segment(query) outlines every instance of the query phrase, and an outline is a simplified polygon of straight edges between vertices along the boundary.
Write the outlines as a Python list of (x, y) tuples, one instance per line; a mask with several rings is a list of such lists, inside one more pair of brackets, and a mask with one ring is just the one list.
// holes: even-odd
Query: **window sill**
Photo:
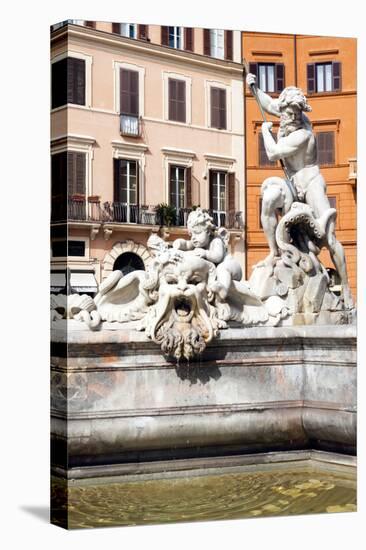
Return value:
[(354, 92), (346, 92), (341, 90), (337, 90), (337, 91), (316, 92), (307, 92), (307, 97), (311, 98), (316, 97), (325, 97), (342, 95), (352, 93)]
[(69, 103), (68, 103), (61, 106), (53, 108), (53, 110), (51, 107), (51, 113), (54, 113), (62, 110), (68, 108), (76, 108), (80, 109), (89, 110), (91, 109), (91, 106), (77, 104)]

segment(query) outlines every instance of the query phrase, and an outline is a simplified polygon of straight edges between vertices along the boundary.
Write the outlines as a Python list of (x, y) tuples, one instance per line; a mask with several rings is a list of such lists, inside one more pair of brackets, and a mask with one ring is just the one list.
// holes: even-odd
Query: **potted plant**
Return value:
[(100, 196), (98, 195), (93, 195), (88, 197), (88, 202), (91, 203), (99, 203), (100, 201)]
[(83, 202), (85, 201), (85, 194), (81, 194), (75, 193), (76, 194), (72, 194), (70, 198), (74, 201)]
[(174, 206), (163, 203), (159, 203), (155, 208), (156, 215), (158, 223), (162, 226), (166, 226), (170, 227), (172, 225), (176, 223), (176, 209)]

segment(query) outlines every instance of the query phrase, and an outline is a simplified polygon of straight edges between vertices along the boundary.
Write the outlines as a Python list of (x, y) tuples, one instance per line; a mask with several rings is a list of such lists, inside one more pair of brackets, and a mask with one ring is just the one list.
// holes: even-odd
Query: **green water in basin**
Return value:
[(106, 481), (102, 479), (95, 479), (86, 481), (70, 481), (68, 490), (66, 484), (56, 477), (52, 479), (53, 518), (55, 523), (60, 523), (58, 518), (65, 514), (65, 491), (68, 491), (68, 528), (81, 528), (154, 524), (188, 521), (196, 521), (307, 514), (356, 511), (356, 482), (354, 473), (333, 471), (329, 472), (312, 467), (305, 467), (292, 470), (272, 467), (271, 471), (249, 471), (208, 475), (193, 475), (168, 479), (157, 479), (133, 481)]

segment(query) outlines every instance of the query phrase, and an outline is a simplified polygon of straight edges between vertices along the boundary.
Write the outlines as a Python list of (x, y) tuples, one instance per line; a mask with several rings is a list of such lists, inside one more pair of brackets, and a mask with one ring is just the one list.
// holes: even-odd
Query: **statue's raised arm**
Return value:
[(246, 77), (246, 81), (248, 86), (251, 90), (253, 94), (255, 93), (259, 102), (264, 110), (268, 113), (278, 117), (280, 117), (280, 112), (278, 104), (278, 99), (274, 99), (264, 92), (257, 87), (257, 79), (255, 75), (249, 72)]

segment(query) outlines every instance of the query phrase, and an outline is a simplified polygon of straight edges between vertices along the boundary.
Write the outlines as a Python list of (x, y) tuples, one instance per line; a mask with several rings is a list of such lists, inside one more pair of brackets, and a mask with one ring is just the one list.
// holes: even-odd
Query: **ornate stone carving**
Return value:
[(245, 326), (253, 326), (259, 324), (277, 324), (287, 311), (281, 300), (273, 297), (267, 309), (246, 283), (241, 282), (242, 272), (240, 265), (227, 251), (228, 235), (225, 229), (217, 229), (208, 213), (199, 208), (189, 215), (187, 226), (191, 237), (189, 240), (179, 239), (170, 244), (154, 233), (149, 237), (148, 244), (153, 260), (146, 271), (135, 271), (123, 277), (121, 271), (114, 271), (104, 280), (95, 299), (95, 303), (103, 321), (114, 322), (140, 321), (138, 328), (145, 331), (150, 338), (159, 344), (164, 352), (177, 358), (185, 357), (187, 360), (202, 352), (216, 334), (219, 328), (225, 328), (228, 321), (236, 321)]
[(63, 295), (65, 294), (51, 294), (50, 307), (51, 305), (51, 321), (55, 321), (63, 319), (73, 319), (84, 322), (90, 329), (94, 329), (101, 325), (101, 316), (96, 309), (96, 305), (93, 298), (85, 294), (81, 295), (77, 294)]
[(272, 296), (276, 296), (280, 298), (288, 309), (290, 315), (303, 314), (303, 322), (307, 317), (309, 323), (314, 323), (320, 312), (326, 313), (330, 323), (346, 322), (348, 316), (345, 314), (343, 301), (329, 290), (330, 280), (328, 273), (318, 258), (321, 248), (329, 237), (330, 228), (336, 217), (336, 210), (332, 208), (326, 211), (321, 218), (316, 219), (310, 206), (304, 203), (294, 202), (288, 213), (283, 216), (279, 222), (276, 231), (276, 243), (278, 247), (279, 254), (270, 264), (263, 262), (255, 267), (249, 282), (264, 302)]

